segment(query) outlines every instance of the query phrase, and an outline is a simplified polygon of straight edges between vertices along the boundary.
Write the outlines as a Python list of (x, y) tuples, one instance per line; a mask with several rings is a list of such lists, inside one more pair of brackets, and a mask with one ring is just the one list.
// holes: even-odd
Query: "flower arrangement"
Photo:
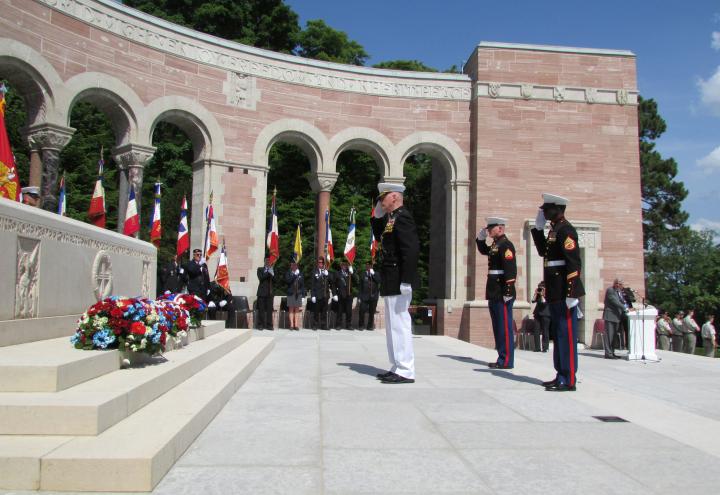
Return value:
[(172, 338), (179, 342), (186, 334), (191, 314), (179, 304), (166, 300), (152, 300), (141, 298), (110, 297), (91, 306), (78, 321), (78, 328), (70, 341), (76, 349), (112, 349), (117, 348), (123, 351), (140, 352), (153, 355), (163, 351), (168, 338)]
[(179, 305), (189, 313), (190, 317), (190, 326), (196, 328), (200, 326), (203, 317), (207, 309), (207, 304), (200, 298), (192, 294), (174, 294), (168, 292), (160, 296), (160, 300), (174, 301), (173, 302)]

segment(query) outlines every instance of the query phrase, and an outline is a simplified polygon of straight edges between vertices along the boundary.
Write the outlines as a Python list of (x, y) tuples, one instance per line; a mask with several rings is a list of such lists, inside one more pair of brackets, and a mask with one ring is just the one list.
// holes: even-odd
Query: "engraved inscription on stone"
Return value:
[(37, 317), (38, 313), (39, 287), (39, 273), (40, 241), (36, 239), (18, 237), (16, 280), (15, 313), (15, 318), (32, 318)]
[(97, 254), (93, 263), (92, 274), (92, 278), (91, 282), (94, 289), (94, 293), (97, 300), (100, 301), (110, 296), (112, 292), (112, 283), (113, 279), (112, 270), (112, 264), (109, 255), (104, 251), (99, 251)]

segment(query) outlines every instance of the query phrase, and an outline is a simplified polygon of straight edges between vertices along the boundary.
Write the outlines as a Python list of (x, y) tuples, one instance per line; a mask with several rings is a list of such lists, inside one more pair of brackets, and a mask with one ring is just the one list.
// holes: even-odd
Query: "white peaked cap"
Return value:
[(492, 216), (490, 217), (486, 217), (487, 226), (488, 225), (506, 225), (507, 219), (505, 218)]
[(378, 189), (380, 196), (387, 193), (394, 192), (403, 193), (405, 190), (405, 186), (401, 184), (384, 182), (378, 184)]
[(568, 199), (557, 195), (546, 193), (542, 194), (544, 204), (554, 204), (559, 206), (563, 206), (569, 203)]

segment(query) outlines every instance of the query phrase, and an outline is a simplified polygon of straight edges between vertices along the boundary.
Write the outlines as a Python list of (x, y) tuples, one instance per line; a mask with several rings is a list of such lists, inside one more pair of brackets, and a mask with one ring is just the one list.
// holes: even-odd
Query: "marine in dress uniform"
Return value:
[(327, 329), (327, 315), (326, 313), (330, 290), (330, 275), (325, 265), (325, 258), (319, 257), (317, 261), (317, 265), (312, 274), (311, 287), (311, 301), (314, 307), (313, 312), (314, 315), (312, 329), (316, 330), (319, 324), (321, 329)]
[[(546, 287), (546, 295), (551, 313), (551, 322), (556, 338), (556, 344), (553, 350), (553, 359), (556, 372), (555, 379), (542, 383), (548, 391), (574, 391), (576, 387), (576, 374), (578, 366), (577, 341), (579, 298), (585, 295), (581, 277), (581, 259), (577, 231), (564, 216), (568, 200), (562, 197), (550, 194), (543, 194), (543, 203), (538, 212), (534, 227), (531, 232), (537, 251), (544, 259), (544, 279)], [(550, 221), (550, 230), (546, 238), (544, 231), (546, 219)]]
[(373, 270), (372, 263), (366, 263), (366, 269), (360, 276), (359, 309), (358, 326), (361, 330), (364, 326), (366, 313), (367, 315), (367, 323), (366, 330), (374, 330), (374, 317), (379, 296), (380, 275)]
[(258, 288), (256, 293), (257, 297), (257, 305), (258, 317), (257, 328), (272, 330), (274, 328), (272, 319), (274, 295), (273, 294), (273, 286), (274, 270), (270, 262), (270, 258), (266, 258), (264, 266), (257, 269), (257, 275), (259, 282)]
[(390, 371), (376, 375), (384, 383), (393, 384), (415, 382), (415, 371), (411, 321), (409, 308), (412, 297), (412, 284), (417, 278), (417, 266), (419, 251), (419, 242), (414, 219), (410, 213), (403, 205), (404, 185), (388, 183), (379, 183), (378, 188), (380, 194), (371, 221), (374, 236), (381, 241), (380, 263), (381, 279), (381, 293), (384, 297), (386, 334), (388, 354), (391, 365)]
[[(513, 369), (514, 363), (513, 307), (516, 295), (515, 288), (515, 283), (517, 271), (515, 247), (505, 234), (506, 219), (499, 217), (486, 217), (487, 227), (480, 231), (476, 239), (477, 247), (480, 253), (488, 257), (488, 273), (486, 287), (486, 297), (491, 318), (495, 343), (498, 354), (497, 362), (488, 363), (489, 368), (506, 369)], [(487, 237), (492, 238), (492, 243), (489, 247), (486, 242)]]

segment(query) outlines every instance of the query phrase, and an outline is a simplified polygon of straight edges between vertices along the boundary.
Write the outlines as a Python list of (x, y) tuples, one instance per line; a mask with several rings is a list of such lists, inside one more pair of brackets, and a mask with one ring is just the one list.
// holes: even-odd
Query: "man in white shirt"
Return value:
[(714, 325), (714, 315), (711, 315), (702, 327), (701, 334), (705, 351), (705, 357), (714, 357), (717, 345), (716, 338), (716, 331)]

